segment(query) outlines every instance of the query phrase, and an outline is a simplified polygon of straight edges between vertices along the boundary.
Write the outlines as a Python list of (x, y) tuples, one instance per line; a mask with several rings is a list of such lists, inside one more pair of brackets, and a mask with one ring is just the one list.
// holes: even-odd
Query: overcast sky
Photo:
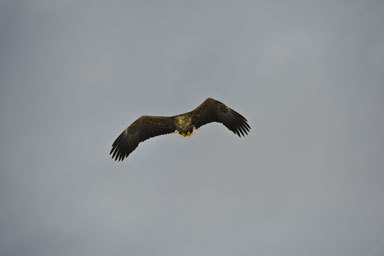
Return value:
[[(31, 0), (0, 0), (0, 254), (6, 256), (101, 256), (105, 255), (180, 256), (280, 255), (305, 256), (380, 256), (384, 255), (384, 16), (384, 2), (363, 0), (339, 1), (217, 1)], [(244, 115), (252, 128), (250, 135), (241, 139), (219, 124), (204, 125), (193, 137), (184, 139), (174, 135), (162, 136), (143, 142), (123, 163), (117, 163), (108, 156), (113, 140), (140, 115), (173, 115), (191, 110), (208, 97), (216, 98)]]

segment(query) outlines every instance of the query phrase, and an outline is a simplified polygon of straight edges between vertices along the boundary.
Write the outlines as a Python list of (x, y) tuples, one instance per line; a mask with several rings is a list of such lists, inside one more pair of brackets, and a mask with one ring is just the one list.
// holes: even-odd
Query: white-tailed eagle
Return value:
[(212, 122), (217, 122), (221, 123), (234, 133), (240, 137), (248, 134), (250, 128), (245, 117), (215, 99), (209, 98), (192, 111), (182, 114), (168, 117), (162, 116), (142, 116), (135, 121), (119, 135), (113, 143), (110, 153), (113, 159), (120, 161), (124, 160), (130, 153), (136, 149), (140, 142), (142, 142), (152, 137), (177, 132), (183, 136), (190, 136), (193, 132), (193, 130)]

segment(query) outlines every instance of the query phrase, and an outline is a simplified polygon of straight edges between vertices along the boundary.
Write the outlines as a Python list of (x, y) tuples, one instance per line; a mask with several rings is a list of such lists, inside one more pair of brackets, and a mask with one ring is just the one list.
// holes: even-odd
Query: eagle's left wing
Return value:
[(247, 122), (247, 119), (237, 112), (232, 109), (228, 107), (224, 104), (212, 98), (207, 98), (202, 104), (192, 111), (192, 119), (193, 125), (197, 128), (203, 125), (207, 124), (211, 122), (217, 122), (221, 123), (229, 129), (240, 137), (247, 135), (250, 129), (251, 129)]

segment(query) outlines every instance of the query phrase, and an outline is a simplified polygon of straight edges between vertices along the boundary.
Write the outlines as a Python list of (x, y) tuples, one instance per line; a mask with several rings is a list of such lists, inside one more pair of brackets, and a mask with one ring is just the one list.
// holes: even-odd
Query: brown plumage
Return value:
[(188, 136), (196, 129), (206, 124), (213, 122), (217, 122), (221, 123), (234, 133), (238, 135), (239, 137), (247, 135), (250, 129), (246, 119), (238, 113), (217, 100), (209, 98), (192, 111), (182, 114), (168, 117), (158, 116), (142, 116), (134, 122), (119, 135), (112, 145), (110, 153), (115, 160), (121, 161), (125, 159), (130, 153), (136, 149), (140, 142), (144, 141), (152, 137), (172, 133), (176, 131), (183, 136)]

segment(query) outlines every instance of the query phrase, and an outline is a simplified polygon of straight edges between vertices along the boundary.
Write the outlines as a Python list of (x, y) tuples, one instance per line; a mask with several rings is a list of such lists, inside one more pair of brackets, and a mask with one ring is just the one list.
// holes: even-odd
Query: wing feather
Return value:
[(152, 137), (166, 134), (174, 132), (176, 128), (172, 118), (171, 117), (149, 116), (142, 116), (134, 122), (120, 134), (117, 138), (113, 143), (110, 153), (113, 159), (117, 161), (121, 161), (125, 159), (131, 152), (135, 150), (140, 143)]
[(239, 113), (228, 107), (224, 104), (212, 98), (209, 98), (202, 103), (202, 104), (192, 111), (192, 115), (193, 125), (197, 128), (203, 125), (213, 122), (217, 122), (221, 123), (234, 133), (240, 137), (247, 135), (251, 128), (247, 122), (247, 119)]

